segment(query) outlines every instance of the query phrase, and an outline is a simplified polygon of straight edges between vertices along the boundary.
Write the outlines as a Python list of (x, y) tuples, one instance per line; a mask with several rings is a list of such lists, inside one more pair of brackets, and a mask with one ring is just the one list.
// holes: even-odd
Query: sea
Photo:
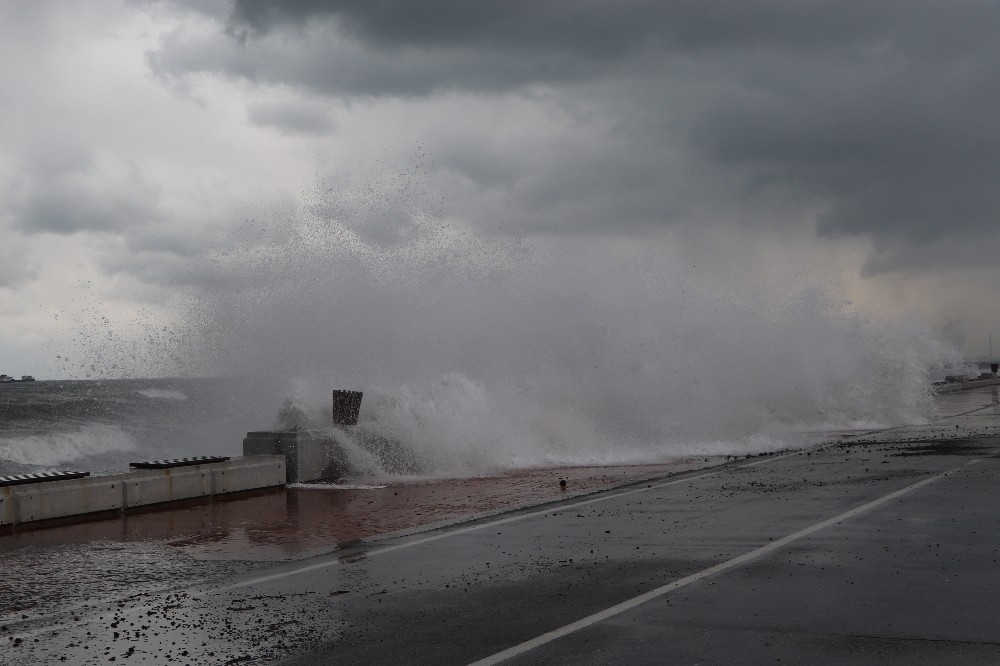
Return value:
[(197, 455), (239, 455), (243, 436), (249, 430), (269, 426), (273, 411), (263, 418), (246, 383), (227, 379), (106, 379), (102, 380), (43, 380), (0, 385), (0, 476), (47, 471), (70, 470), (101, 472), (127, 468), (129, 462)]

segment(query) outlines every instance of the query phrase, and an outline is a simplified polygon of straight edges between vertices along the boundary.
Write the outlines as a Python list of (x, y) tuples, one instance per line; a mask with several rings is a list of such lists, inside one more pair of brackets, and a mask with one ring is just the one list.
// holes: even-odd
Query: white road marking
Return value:
[(752, 467), (764, 464), (785, 458), (799, 453), (798, 451), (794, 451), (766, 458), (762, 460), (758, 460), (754, 462), (744, 464), (737, 466), (741, 468)]
[(864, 513), (943, 478), (962, 468), (955, 468), (920, 481), (786, 536), (749, 552), (695, 573), (559, 628), (470, 664), (470, 666), (490, 666), (507, 660), (646, 603), (692, 583), (746, 564), (820, 530)]

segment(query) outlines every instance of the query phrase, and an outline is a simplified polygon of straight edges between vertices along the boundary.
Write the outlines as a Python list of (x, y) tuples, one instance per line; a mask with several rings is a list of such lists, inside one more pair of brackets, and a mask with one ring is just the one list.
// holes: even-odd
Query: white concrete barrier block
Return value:
[(16, 522), (20, 523), (104, 511), (117, 510), (122, 508), (123, 493), (120, 479), (99, 477), (62, 481), (57, 481), (14, 487), (16, 500), (15, 514)]
[(210, 465), (196, 465), (192, 466), (161, 469), (144, 470), (131, 473), (127, 478), (123, 479), (125, 491), (125, 507), (141, 506), (210, 495), (213, 492)]
[(13, 487), (0, 488), (0, 526), (13, 524), (15, 519)]
[(282, 455), (259, 455), (220, 462), (159, 469), (139, 469), (122, 473), (59, 481), (50, 481), (0, 488), (0, 526), (106, 511), (118, 510), (179, 500), (286, 485), (286, 458)]
[(214, 493), (219, 494), (284, 485), (286, 481), (286, 465), (284, 456), (278, 455), (261, 455), (232, 459), (229, 465), (214, 467), (212, 471)]

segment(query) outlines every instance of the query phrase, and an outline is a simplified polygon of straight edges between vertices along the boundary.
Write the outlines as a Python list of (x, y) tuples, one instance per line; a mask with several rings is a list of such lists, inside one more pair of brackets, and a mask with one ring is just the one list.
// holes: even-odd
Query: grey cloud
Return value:
[(100, 262), (102, 270), (109, 275), (123, 274), (136, 279), (138, 282), (149, 285), (170, 286), (178, 286), (189, 283), (192, 279), (191, 263), (184, 258), (171, 252), (139, 251), (133, 250), (125, 252), (111, 250), (103, 255)]
[(0, 266), (0, 288), (12, 288), (25, 281), (34, 278), (37, 272), (25, 273), (16, 263), (5, 263)]
[(994, 269), (1000, 262), (1000, 232), (993, 231), (975, 235), (945, 234), (933, 243), (919, 242), (899, 234), (882, 236), (876, 239), (874, 250), (862, 269), (862, 274), (868, 277), (886, 273), (913, 274), (929, 270), (941, 273), (953, 273), (960, 274), (982, 269)]
[(37, 263), (32, 256), (22, 238), (7, 231), (3, 231), (3, 242), (0, 246), (0, 288), (12, 288), (37, 277), (38, 271)]
[(38, 178), (32, 181), (18, 203), (12, 207), (16, 228), (26, 233), (42, 233), (70, 234), (83, 231), (120, 231), (130, 226), (150, 223), (160, 218), (158, 207), (159, 190), (141, 177), (134, 169), (123, 177), (110, 177), (88, 172), (71, 172), (59, 174), (49, 179)]
[(254, 125), (273, 128), (284, 134), (323, 135), (331, 133), (335, 128), (335, 123), (328, 111), (301, 103), (277, 102), (250, 105), (247, 110), (248, 118)]
[(39, 233), (70, 234), (83, 231), (118, 232), (130, 226), (145, 224), (162, 218), (159, 208), (160, 188), (147, 180), (135, 164), (108, 157), (103, 159), (82, 137), (74, 135), (71, 127), (62, 126), (47, 130), (18, 147), (16, 175), (4, 182), (4, 189), (0, 211), (9, 216), (13, 228), (26, 234)]
[(198, 278), (195, 274), (197, 267), (205, 262), (207, 256), (218, 249), (221, 240), (212, 231), (201, 228), (186, 227), (175, 222), (171, 224), (153, 224), (127, 228), (103, 245), (99, 257), (99, 265), (104, 273), (110, 275), (127, 275), (146, 285), (181, 287), (190, 284)]
[(210, 241), (206, 233), (196, 234), (190, 230), (163, 225), (152, 225), (128, 230), (124, 235), (128, 250), (137, 253), (170, 254), (180, 257), (193, 257), (203, 253)]
[(126, 4), (145, 8), (155, 11), (162, 7), (179, 9), (183, 11), (210, 16), (221, 21), (225, 21), (231, 12), (231, 8), (226, 3), (215, 0), (125, 0)]

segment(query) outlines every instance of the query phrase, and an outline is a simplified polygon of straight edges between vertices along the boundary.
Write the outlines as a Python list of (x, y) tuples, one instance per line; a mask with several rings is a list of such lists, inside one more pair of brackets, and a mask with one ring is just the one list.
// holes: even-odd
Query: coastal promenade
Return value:
[(873, 432), (838, 433), (824, 446), (735, 460), (691, 459), (650, 467), (538, 471), (505, 477), (348, 490), (290, 489), (117, 519), (31, 531), (0, 538), (0, 559), (6, 572), (0, 595), (0, 661), (5, 663), (406, 664), (654, 664), (843, 663), (862, 664), (1000, 663), (1000, 621), (996, 616), (1000, 514), (1000, 390), (995, 386), (937, 396), (938, 417), (928, 425)]

